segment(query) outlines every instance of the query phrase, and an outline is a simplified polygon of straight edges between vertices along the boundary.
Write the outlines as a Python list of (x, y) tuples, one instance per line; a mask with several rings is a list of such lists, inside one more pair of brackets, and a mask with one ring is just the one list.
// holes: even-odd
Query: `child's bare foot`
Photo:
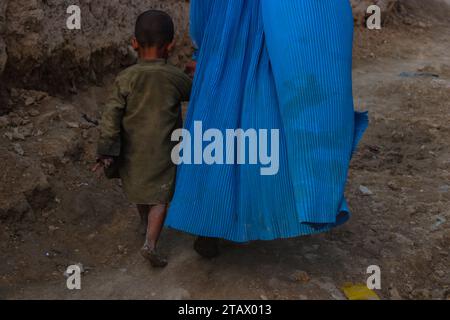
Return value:
[(219, 254), (219, 249), (218, 244), (219, 240), (215, 238), (202, 237), (198, 237), (195, 241), (194, 244), (194, 248), (196, 252), (200, 255), (205, 258), (210, 259), (217, 257)]
[(168, 264), (167, 259), (162, 256), (156, 249), (151, 250), (148, 246), (144, 245), (144, 246), (141, 250), (141, 255), (150, 262), (151, 266), (155, 268), (163, 268), (167, 266)]

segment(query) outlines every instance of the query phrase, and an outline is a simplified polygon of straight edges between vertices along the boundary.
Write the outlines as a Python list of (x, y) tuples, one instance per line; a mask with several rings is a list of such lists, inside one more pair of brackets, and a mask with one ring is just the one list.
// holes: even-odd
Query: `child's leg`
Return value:
[(149, 260), (152, 266), (160, 268), (167, 266), (167, 260), (157, 252), (156, 248), (165, 220), (167, 212), (167, 205), (156, 205), (149, 207), (148, 213), (148, 225), (147, 230), (146, 241), (143, 248), (142, 247), (141, 253), (145, 258)]
[(163, 228), (167, 212), (167, 205), (155, 205), (150, 207), (150, 209), (148, 212), (148, 221), (146, 241), (145, 245), (151, 250), (155, 250), (162, 230)]
[(137, 209), (139, 213), (140, 217), (140, 223), (139, 228), (138, 230), (141, 235), (146, 236), (148, 225), (148, 215), (149, 217), (150, 206), (148, 205), (137, 205)]

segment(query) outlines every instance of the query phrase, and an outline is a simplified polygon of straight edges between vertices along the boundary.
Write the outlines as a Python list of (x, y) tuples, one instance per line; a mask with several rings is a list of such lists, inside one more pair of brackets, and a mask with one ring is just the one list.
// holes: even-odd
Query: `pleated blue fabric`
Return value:
[(191, 36), (198, 47), (197, 70), (185, 126), (194, 136), (194, 121), (202, 121), (203, 130), (218, 129), (223, 132), (227, 129), (278, 129), (280, 133), (280, 161), (278, 174), (271, 176), (261, 176), (261, 165), (181, 164), (178, 169), (176, 189), (167, 220), (167, 226), (197, 235), (222, 238), (238, 242), (294, 237), (326, 231), (348, 220), (350, 213), (344, 197), (344, 193), (351, 157), (368, 124), (367, 114), (354, 112), (352, 92), (352, 55), (353, 21), (350, 2), (343, 0), (191, 0)]

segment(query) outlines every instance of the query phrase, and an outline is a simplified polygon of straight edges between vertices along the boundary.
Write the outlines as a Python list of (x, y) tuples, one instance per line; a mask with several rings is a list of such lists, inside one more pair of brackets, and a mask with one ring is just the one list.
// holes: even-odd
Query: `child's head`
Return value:
[(151, 52), (159, 58), (167, 58), (168, 54), (173, 47), (174, 35), (174, 24), (171, 17), (165, 12), (157, 10), (150, 10), (141, 14), (136, 21), (135, 30), (135, 37), (133, 40), (133, 46), (139, 53), (141, 57), (146, 55)]

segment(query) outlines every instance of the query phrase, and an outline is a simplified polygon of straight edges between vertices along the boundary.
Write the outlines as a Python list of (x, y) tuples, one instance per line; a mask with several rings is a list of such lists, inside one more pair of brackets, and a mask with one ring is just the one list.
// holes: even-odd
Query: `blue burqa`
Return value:
[(197, 69), (185, 127), (194, 135), (194, 121), (202, 121), (203, 130), (214, 128), (224, 131), (228, 129), (280, 129), (280, 159), (278, 175), (261, 176), (260, 165), (182, 164), (178, 170), (176, 189), (167, 220), (168, 227), (203, 236), (223, 238), (238, 242), (292, 237), (326, 231), (348, 220), (349, 212), (344, 195), (349, 166), (352, 154), (368, 123), (367, 114), (354, 112), (352, 92), (352, 56), (353, 20), (349, 0), (191, 0), (191, 35), (198, 48)]

